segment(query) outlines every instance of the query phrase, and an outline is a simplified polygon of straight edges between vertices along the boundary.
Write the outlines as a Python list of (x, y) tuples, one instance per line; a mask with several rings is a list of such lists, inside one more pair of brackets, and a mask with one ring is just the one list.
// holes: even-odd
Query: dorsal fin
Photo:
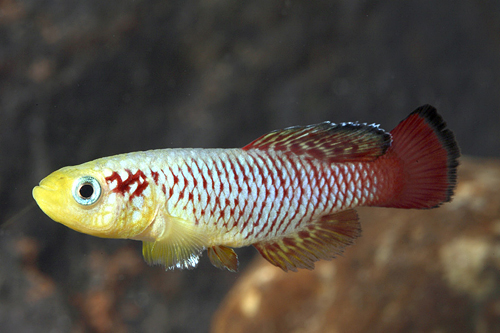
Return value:
[(371, 161), (384, 154), (391, 144), (391, 137), (389, 133), (381, 129), (376, 124), (342, 123), (338, 124), (327, 122), (314, 125), (290, 127), (282, 130), (273, 131), (260, 137), (244, 147), (244, 150), (256, 149), (261, 150), (271, 150), (289, 152), (294, 154), (312, 158), (325, 160), (331, 163), (336, 162), (363, 161)]

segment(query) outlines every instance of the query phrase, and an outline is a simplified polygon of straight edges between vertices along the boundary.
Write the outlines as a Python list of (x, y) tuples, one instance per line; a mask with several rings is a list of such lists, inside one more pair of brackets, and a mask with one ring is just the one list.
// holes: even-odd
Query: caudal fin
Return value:
[(407, 208), (432, 208), (451, 200), (456, 184), (456, 173), (460, 152), (452, 132), (446, 128), (446, 124), (435, 108), (429, 105), (425, 105), (420, 107), (413, 112), (395, 128), (391, 132), (393, 142), (387, 153), (396, 155), (403, 168), (403, 183), (393, 200), (383, 205), (388, 207)]

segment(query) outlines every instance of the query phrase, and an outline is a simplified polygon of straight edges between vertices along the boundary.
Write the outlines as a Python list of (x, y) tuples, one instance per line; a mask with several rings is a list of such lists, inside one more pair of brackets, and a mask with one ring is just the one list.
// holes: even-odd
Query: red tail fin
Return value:
[(446, 128), (446, 124), (435, 108), (429, 105), (425, 105), (420, 107), (413, 112), (395, 128), (391, 132), (393, 142), (387, 153), (391, 155), (395, 154), (402, 164), (403, 172), (403, 183), (399, 192), (392, 201), (383, 205), (387, 207), (410, 208), (432, 208), (450, 200), (456, 184), (456, 171), (460, 154), (459, 149), (452, 132)]

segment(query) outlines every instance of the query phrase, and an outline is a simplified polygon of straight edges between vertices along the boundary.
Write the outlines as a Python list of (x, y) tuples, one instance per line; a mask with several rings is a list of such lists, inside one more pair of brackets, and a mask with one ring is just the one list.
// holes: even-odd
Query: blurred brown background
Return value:
[[(146, 266), (142, 261), (139, 242), (101, 239), (79, 234), (51, 221), (36, 207), (19, 216), (19, 212), (32, 202), (31, 189), (40, 179), (57, 168), (123, 152), (171, 147), (240, 147), (272, 129), (324, 121), (346, 121), (375, 122), (390, 130), (414, 108), (426, 103), (435, 105), (453, 130), (464, 154), (487, 157), (500, 157), (500, 1), (292, 1), (264, 0), (242, 1), (212, 0), (193, 1), (139, 0), (0, 0), (0, 224), (0, 331), (43, 331), (60, 332), (94, 330), (181, 332), (208, 331), (212, 315), (230, 287), (241, 276), (212, 268), (205, 256), (196, 270), (167, 272)], [(255, 250), (239, 249), (240, 270), (244, 271)]]

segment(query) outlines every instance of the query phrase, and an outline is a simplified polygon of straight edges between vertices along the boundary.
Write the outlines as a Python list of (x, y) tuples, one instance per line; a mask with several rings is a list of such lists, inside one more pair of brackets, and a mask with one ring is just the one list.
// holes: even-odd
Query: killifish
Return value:
[(390, 132), (383, 131), (379, 125), (353, 122), (335, 124), (328, 122), (307, 126), (299, 126), (273, 131), (260, 137), (242, 148), (226, 149), (165, 149), (128, 153), (99, 159), (75, 166), (64, 167), (47, 176), (33, 190), (33, 195), (40, 208), (51, 218), (77, 231), (99, 237), (131, 239), (143, 241), (143, 255), (148, 264), (162, 264), (167, 268), (195, 268), (203, 251), (207, 250), (209, 260), (216, 267), (237, 271), (238, 260), (233, 248), (253, 245), (266, 260), (286, 271), (301, 268), (313, 269), (316, 261), (336, 257), (360, 235), (361, 229), (355, 206), (366, 206), (409, 208), (433, 208), (451, 200), (456, 183), (456, 172), (460, 152), (453, 134), (432, 106), (424, 105), (413, 112)]

